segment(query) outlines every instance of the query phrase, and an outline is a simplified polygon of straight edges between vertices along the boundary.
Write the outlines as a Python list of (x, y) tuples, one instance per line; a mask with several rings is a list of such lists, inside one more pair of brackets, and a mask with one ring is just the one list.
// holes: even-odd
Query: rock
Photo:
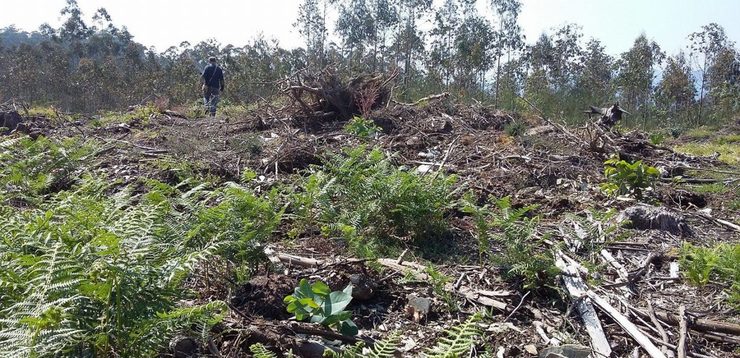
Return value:
[(414, 294), (409, 294), (407, 297), (408, 301), (406, 306), (406, 310), (409, 315), (412, 315), (413, 320), (416, 322), (420, 321), (430, 313), (431, 309), (431, 299), (423, 297), (419, 297)]
[(312, 358), (319, 358), (324, 357), (324, 353), (327, 348), (326, 346), (316, 342), (302, 342), (298, 344), (298, 349), (301, 357)]
[(662, 207), (657, 207), (645, 205), (636, 205), (626, 209), (621, 213), (617, 219), (618, 222), (622, 222), (629, 221), (626, 227), (642, 230), (656, 229), (657, 230), (667, 231), (675, 235), (683, 235), (690, 234), (690, 229), (682, 215)]
[(9, 133), (9, 132), (17, 129), (19, 124), (23, 123), (23, 119), (17, 111), (6, 111), (4, 112), (0, 112), (0, 126), (8, 129), (1, 132), (1, 134)]
[(170, 350), (175, 358), (182, 358), (193, 357), (197, 356), (198, 350), (198, 343), (192, 338), (185, 336), (177, 336), (170, 341)]
[(419, 165), (416, 169), (416, 173), (422, 175), (432, 171), (432, 167), (431, 165), (423, 164), (421, 165)]
[(374, 287), (373, 283), (370, 278), (365, 275), (361, 274), (353, 274), (349, 276), (351, 284), (353, 285), (352, 295), (353, 299), (361, 300), (368, 300), (374, 297)]
[(591, 348), (580, 345), (572, 344), (565, 344), (557, 347), (549, 347), (542, 350), (539, 356), (541, 358), (560, 358), (564, 357), (571, 358), (588, 358), (591, 353)]
[(530, 354), (533, 355), (537, 355), (538, 353), (538, 351), (535, 345), (531, 344), (524, 346), (524, 350)]

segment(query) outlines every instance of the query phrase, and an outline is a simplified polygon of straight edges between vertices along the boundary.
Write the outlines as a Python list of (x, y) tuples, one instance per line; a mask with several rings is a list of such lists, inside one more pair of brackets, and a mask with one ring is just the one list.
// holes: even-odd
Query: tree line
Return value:
[[(617, 56), (610, 56), (599, 39), (585, 38), (579, 26), (569, 23), (542, 35), (528, 44), (520, 26), (521, 0), (445, 0), (439, 3), (428, 0), (301, 0), (295, 25), (305, 45), (291, 50), (261, 36), (241, 47), (210, 40), (195, 44), (183, 42), (160, 53), (137, 42), (125, 27), (115, 27), (107, 10), (100, 8), (87, 23), (75, 0), (68, 0), (61, 12), (64, 21), (58, 29), (45, 24), (31, 34), (11, 27), (0, 30), (0, 98), (55, 105), (66, 110), (91, 112), (103, 109), (114, 109), (163, 97), (175, 104), (194, 103), (198, 97), (199, 75), (209, 55), (218, 56), (229, 80), (224, 100), (234, 103), (245, 103), (272, 96), (277, 92), (276, 82), (304, 68), (315, 72), (328, 67), (349, 78), (363, 73), (398, 71), (395, 95), (403, 101), (446, 90), (461, 100), (476, 100), (507, 110), (531, 110), (527, 101), (549, 116), (571, 120), (583, 118), (579, 113), (587, 104), (602, 105), (617, 101), (633, 113), (631, 120), (644, 125), (700, 125), (731, 120), (740, 108), (740, 53), (722, 27), (712, 22), (687, 36), (685, 51), (669, 54), (644, 34), (635, 39), (631, 49)], [(489, 11), (478, 12), (480, 5), (488, 6)]]

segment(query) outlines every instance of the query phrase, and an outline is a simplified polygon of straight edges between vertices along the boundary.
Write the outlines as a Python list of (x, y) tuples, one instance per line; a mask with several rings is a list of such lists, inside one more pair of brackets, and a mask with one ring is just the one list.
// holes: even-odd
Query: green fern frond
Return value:
[(446, 337), (442, 337), (433, 348), (430, 349), (425, 357), (432, 358), (453, 358), (467, 356), (472, 348), (476, 343), (476, 339), (481, 333), (478, 323), (482, 318), (481, 314), (475, 314), (460, 325), (452, 327), (445, 331)]
[(257, 344), (254, 344), (249, 347), (254, 356), (254, 358), (277, 358), (278, 356), (274, 353), (268, 350), (264, 345), (260, 343), (255, 343)]
[(382, 340), (376, 342), (373, 346), (369, 354), (369, 357), (374, 358), (393, 358), (398, 348), (401, 338), (400, 332), (394, 331)]

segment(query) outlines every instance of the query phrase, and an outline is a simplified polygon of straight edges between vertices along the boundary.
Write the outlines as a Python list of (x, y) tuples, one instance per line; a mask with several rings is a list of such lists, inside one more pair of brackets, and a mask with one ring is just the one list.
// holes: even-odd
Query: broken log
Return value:
[[(740, 325), (732, 323), (716, 321), (705, 319), (696, 319), (691, 322), (688, 328), (700, 332), (715, 332), (728, 334), (734, 336), (740, 336)], [(660, 312), (656, 311), (655, 313), (658, 319), (671, 325), (678, 326), (680, 322), (680, 316), (665, 312)], [(634, 309), (634, 312), (640, 315), (644, 318), (649, 318), (649, 314), (639, 309)]]
[(686, 358), (686, 344), (687, 328), (688, 326), (686, 318), (685, 310), (685, 306), (681, 305), (679, 309), (680, 322), (679, 323), (679, 341), (677, 347), (677, 358)]
[(598, 356), (607, 357), (611, 356), (611, 348), (602, 327), (594, 308), (588, 300), (584, 300), (583, 296), (589, 288), (586, 285), (580, 277), (578, 269), (573, 265), (565, 263), (564, 254), (557, 252), (555, 265), (564, 272), (563, 280), (567, 290), (573, 299), (589, 334), (593, 348)]
[(653, 358), (666, 358), (666, 356), (660, 349), (656, 347), (648, 337), (633, 323), (629, 319), (623, 315), (604, 299), (589, 289), (586, 294), (591, 300), (596, 305), (616, 322), (621, 327)]

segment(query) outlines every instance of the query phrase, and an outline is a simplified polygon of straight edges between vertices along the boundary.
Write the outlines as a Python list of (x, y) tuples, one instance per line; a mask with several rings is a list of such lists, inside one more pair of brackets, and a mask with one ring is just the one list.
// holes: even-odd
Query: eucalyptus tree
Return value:
[(695, 100), (696, 95), (695, 80), (692, 74), (692, 69), (684, 52), (679, 52), (678, 54), (667, 58), (665, 68), (661, 79), (656, 89), (656, 100), (661, 111), (663, 111), (668, 118), (675, 120), (689, 120), (691, 113), (691, 108)]
[[(521, 4), (520, 0), (491, 0), (491, 6), (497, 15), (497, 27), (495, 31), (495, 49), (494, 53), (496, 57), (496, 76), (495, 81), (496, 85), (495, 92), (495, 105), (498, 106), (500, 94), (499, 92), (500, 88), (499, 84), (501, 80), (501, 59), (505, 51), (507, 55), (507, 62), (511, 61), (512, 52), (517, 51), (522, 49), (524, 45), (524, 37), (522, 34), (522, 30), (518, 23), (518, 17), (521, 11)], [(512, 74), (508, 71), (506, 75), (510, 77)], [(507, 68), (511, 69), (511, 65)]]
[(614, 58), (605, 52), (605, 48), (600, 41), (592, 38), (587, 42), (582, 56), (580, 60), (580, 67), (575, 80), (575, 86), (578, 99), (582, 106), (591, 105), (601, 106), (605, 105), (613, 99), (615, 95), (615, 91), (613, 83), (615, 62)]
[(461, 23), (460, 10), (460, 5), (458, 0), (445, 0), (439, 8), (435, 9), (434, 22), (434, 28), (430, 31), (431, 39), (431, 45), (427, 60), (427, 69), (428, 75), (432, 80), (441, 84), (443, 88), (448, 89), (453, 77), (455, 68), (454, 63), (454, 59), (456, 55), (454, 43), (456, 32)]
[[(724, 60), (719, 63), (726, 62), (729, 53), (734, 45), (728, 39), (723, 27), (715, 23), (711, 23), (702, 27), (701, 31), (692, 33), (688, 37), (690, 43), (689, 47), (692, 59), (698, 68), (701, 78), (699, 94), (699, 109), (697, 115), (697, 122), (703, 121), (705, 98), (707, 91), (711, 92), (713, 87), (720, 87), (721, 82), (721, 66), (715, 66), (718, 58), (723, 54)], [(709, 71), (714, 67), (714, 75), (714, 81), (710, 81)]]
[(421, 60), (425, 52), (425, 44), (423, 35), (419, 29), (417, 24), (420, 19), (425, 16), (432, 5), (432, 0), (395, 0), (398, 11), (397, 33), (392, 46), (394, 51), (396, 64), (403, 64), (402, 79), (404, 86), (408, 84), (409, 80), (414, 72), (415, 60)]
[(324, 48), (328, 32), (326, 25), (327, 0), (305, 0), (299, 5), (298, 18), (294, 24), (305, 41), (306, 45), (306, 58), (308, 66), (321, 67), (325, 65), (325, 61)]
[(655, 70), (662, 62), (665, 56), (660, 47), (656, 42), (648, 40), (645, 34), (641, 34), (634, 42), (632, 47), (628, 51), (621, 54), (621, 58), (618, 62), (619, 72), (617, 76), (617, 83), (619, 87), (620, 96), (623, 100), (622, 104), (624, 108), (633, 109), (633, 113), (637, 113), (643, 120), (645, 125), (651, 116), (653, 93), (653, 85), (656, 77)]

